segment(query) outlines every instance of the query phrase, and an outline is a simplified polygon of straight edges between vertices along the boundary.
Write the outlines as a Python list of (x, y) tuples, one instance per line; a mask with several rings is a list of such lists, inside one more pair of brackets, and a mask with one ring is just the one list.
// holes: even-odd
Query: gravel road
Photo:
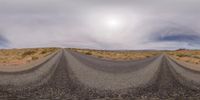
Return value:
[[(62, 51), (62, 56), (59, 61), (57, 66), (55, 66), (55, 70), (48, 80), (42, 84), (38, 86), (34, 87), (30, 86), (19, 89), (10, 88), (0, 84), (0, 100), (41, 100), (39, 99), (48, 100), (110, 100), (157, 100), (161, 99), (180, 100), (200, 100), (200, 90), (189, 87), (187, 81), (187, 85), (183, 82), (178, 79), (179, 74), (175, 74), (176, 71), (173, 65), (169, 61), (166, 56), (163, 55), (155, 57), (137, 61), (127, 62), (99, 61), (96, 59), (89, 58), (80, 54), (76, 54), (68, 52)], [(97, 68), (102, 66), (104, 68)], [(91, 74), (93, 76), (86, 76)], [(139, 67), (137, 68), (131, 68), (133, 67)], [(85, 76), (79, 76), (84, 74)], [(104, 74), (106, 76), (100, 76)], [(111, 78), (111, 80), (107, 79)], [(115, 68), (113, 67), (118, 66)], [(108, 68), (108, 70), (105, 69)]]

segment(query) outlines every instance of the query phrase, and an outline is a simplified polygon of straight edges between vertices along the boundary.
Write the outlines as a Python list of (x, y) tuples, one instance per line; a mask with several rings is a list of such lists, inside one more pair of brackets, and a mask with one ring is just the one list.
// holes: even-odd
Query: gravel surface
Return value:
[(69, 53), (73, 55), (73, 57), (74, 57), (83, 64), (87, 66), (88, 67), (105, 72), (114, 73), (126, 73), (136, 71), (141, 69), (145, 67), (151, 63), (158, 58), (158, 56), (147, 58), (146, 58), (142, 60), (123, 61), (119, 61), (109, 60), (101, 59), (94, 57), (90, 56), (75, 52), (71, 51), (68, 51)]
[[(83, 63), (78, 60), (71, 54), (69, 52), (65, 52), (67, 60), (68, 60), (68, 66), (72, 71), (76, 77), (77, 77), (80, 82), (88, 86), (89, 87), (97, 88), (102, 90), (106, 89), (107, 90), (116, 90), (133, 87), (142, 87), (151, 83), (151, 81), (153, 81), (155, 76), (156, 76), (157, 72), (159, 69), (162, 56), (157, 57), (157, 58), (150, 62), (148, 61), (150, 60), (146, 60), (142, 62), (135, 62), (133, 63), (129, 62), (121, 64), (121, 66), (116, 66), (116, 64), (112, 64), (105, 62), (100, 65), (99, 64), (87, 65), (86, 65)], [(109, 65), (108, 69), (111, 71), (103, 71), (107, 69), (104, 66), (104, 70), (96, 68), (96, 67), (100, 67), (103, 65), (107, 66)], [(94, 59), (90, 59), (90, 62), (96, 61), (97, 62), (98, 61)], [(126, 72), (121, 73), (120, 71), (124, 71), (126, 70), (130, 70), (129, 71), (125, 73)], [(139, 67), (141, 66), (143, 67), (138, 69), (134, 69), (134, 67)], [(121, 70), (124, 65), (124, 70), (122, 70)]]
[(60, 61), (59, 65), (54, 73), (54, 75), (45, 83), (40, 86), (32, 88), (30, 87), (20, 90), (15, 90), (7, 88), (0, 86), (0, 100), (41, 100), (39, 99), (48, 100), (102, 100), (138, 100), (136, 99), (145, 100), (157, 100), (162, 99), (162, 100), (166, 99), (175, 100), (173, 99), (180, 100), (199, 100), (200, 98), (200, 91), (192, 89), (182, 84), (177, 80), (176, 81), (175, 75), (171, 73), (170, 67), (172, 67), (168, 62), (166, 58), (164, 57), (160, 66), (160, 69), (156, 79), (153, 84), (150, 85), (146, 87), (131, 87), (126, 89), (114, 90), (116, 91), (108, 90), (101, 90), (96, 88), (92, 88), (81, 83), (68, 66), (68, 63), (66, 59), (63, 55)]

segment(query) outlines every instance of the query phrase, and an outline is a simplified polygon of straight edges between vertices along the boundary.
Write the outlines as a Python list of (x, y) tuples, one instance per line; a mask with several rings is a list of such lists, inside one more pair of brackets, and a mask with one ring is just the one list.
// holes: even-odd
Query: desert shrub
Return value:
[(46, 54), (48, 51), (47, 50), (43, 50), (40, 54)]
[(55, 48), (49, 48), (45, 51), (49, 52), (53, 52), (57, 49)]
[(33, 55), (32, 60), (36, 60), (40, 58), (35, 56), (34, 56)]
[(104, 58), (101, 56), (96, 56), (99, 58)]
[(147, 55), (146, 57), (148, 58), (152, 56)]
[(25, 56), (31, 55), (37, 52), (35, 51), (29, 50), (31, 51), (25, 51), (22, 55), (22, 57), (27, 57)]
[(7, 61), (3, 61), (3, 63), (7, 63)]
[(191, 55), (189, 54), (177, 54), (178, 57), (191, 57)]
[(186, 60), (186, 62), (191, 62), (188, 60)]
[(88, 55), (92, 55), (92, 53), (91, 52), (87, 52), (84, 54)]
[(200, 59), (200, 56), (193, 56), (194, 58), (199, 59)]

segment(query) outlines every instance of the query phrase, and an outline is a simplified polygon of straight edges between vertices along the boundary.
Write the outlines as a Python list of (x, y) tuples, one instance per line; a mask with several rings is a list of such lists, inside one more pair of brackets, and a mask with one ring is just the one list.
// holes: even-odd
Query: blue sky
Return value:
[(107, 49), (176, 49), (181, 48), (200, 49), (200, 20), (199, 22), (200, 15), (200, 1), (196, 0), (120, 0), (51, 0), (0, 0), (0, 48), (18, 48), (41, 47), (50, 47), (54, 46), (59, 47), (75, 47), (84, 48)]

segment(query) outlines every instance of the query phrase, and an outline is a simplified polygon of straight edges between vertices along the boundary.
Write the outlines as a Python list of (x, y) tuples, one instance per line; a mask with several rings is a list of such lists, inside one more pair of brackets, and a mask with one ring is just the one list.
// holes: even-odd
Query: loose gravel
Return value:
[(80, 83), (78, 79), (73, 75), (73, 73), (67, 65), (68, 62), (66, 60), (64, 56), (61, 59), (60, 63), (55, 72), (53, 76), (45, 83), (40, 86), (33, 88), (27, 88), (20, 90), (14, 90), (0, 86), (0, 100), (41, 100), (39, 99), (48, 100), (101, 100), (138, 100), (136, 99), (145, 100), (158, 100), (162, 99), (162, 100), (166, 99), (175, 100), (173, 99), (180, 100), (199, 100), (200, 98), (200, 91), (198, 90), (194, 90), (181, 84), (176, 80), (174, 75), (172, 73), (169, 68), (171, 67), (165, 58), (162, 59), (162, 64), (161, 64), (158, 76), (155, 82), (151, 85), (147, 87), (137, 88), (132, 88), (113, 91), (109, 90), (100, 90), (86, 86), (85, 85)]

